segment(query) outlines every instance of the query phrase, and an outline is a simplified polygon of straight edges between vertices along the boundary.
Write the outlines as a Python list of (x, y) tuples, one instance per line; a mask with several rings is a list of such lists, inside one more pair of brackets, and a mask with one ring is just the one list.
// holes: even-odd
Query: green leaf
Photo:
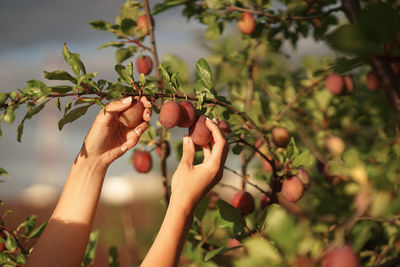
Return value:
[(243, 146), (239, 144), (234, 144), (236, 145), (232, 148), (232, 152), (236, 155), (239, 155), (243, 149)]
[(37, 216), (35, 215), (30, 215), (17, 227), (17, 231), (23, 227), (26, 235), (29, 235), (34, 228), (36, 224), (36, 220)]
[(0, 176), (6, 175), (9, 176), (9, 173), (4, 169), (0, 167)]
[[(276, 266), (276, 264), (282, 263), (283, 259), (279, 252), (274, 246), (271, 242), (261, 237), (253, 237), (255, 238), (250, 238), (246, 239), (243, 243), (244, 246), (248, 252), (250, 258), (259, 258), (263, 259), (264, 264), (262, 265), (256, 265), (259, 266)], [(270, 264), (265, 264), (265, 263), (269, 263)], [(242, 266), (244, 265), (239, 265)]]
[(9, 267), (12, 266), (10, 267), (15, 267), (15, 265), (10, 255), (4, 252), (0, 252), (0, 265), (3, 267), (7, 267), (5, 266)]
[(296, 168), (299, 167), (310, 165), (313, 163), (314, 159), (313, 155), (307, 150), (306, 150), (302, 152), (297, 156), (296, 156), (292, 162), (292, 166)]
[(65, 114), (63, 118), (58, 122), (59, 130), (61, 131), (65, 124), (70, 123), (74, 121), (85, 114), (86, 113), (88, 109), (92, 104), (88, 104), (90, 105), (82, 106), (70, 111), (69, 113)]
[(99, 236), (99, 231), (97, 230), (98, 231), (91, 232), (89, 238), (89, 242), (86, 248), (83, 260), (83, 262), (82, 262), (84, 266), (88, 266), (92, 264), (93, 264), (94, 259), (96, 254), (97, 247)]
[(116, 59), (117, 63), (121, 63), (125, 60), (133, 56), (135, 56), (134, 55), (138, 48), (135, 46), (131, 46), (127, 48), (121, 48), (116, 51)]
[(381, 2), (379, 2), (374, 4), (368, 5), (363, 9), (358, 18), (358, 22), (366, 34), (373, 40), (377, 42), (383, 42), (383, 43), (392, 41), (396, 35), (400, 32), (400, 17), (399, 12), (394, 9), (390, 4)]
[(126, 18), (121, 21), (121, 29), (123, 33), (127, 35), (132, 36), (132, 37), (136, 35), (135, 31), (136, 29), (136, 21), (133, 20), (129, 18)]
[(113, 246), (109, 248), (109, 255), (108, 259), (109, 267), (119, 267), (118, 256), (118, 252), (116, 247), (114, 246)]
[(105, 21), (101, 20), (97, 20), (93, 21), (89, 23), (94, 29), (99, 30), (103, 30), (105, 31), (110, 29), (111, 28), (111, 24)]
[(133, 84), (134, 80), (132, 75), (129, 75), (129, 73), (125, 66), (121, 65), (122, 64), (118, 64), (116, 65), (115, 66), (115, 70), (119, 75), (123, 81), (127, 82), (129, 84)]
[(204, 257), (204, 261), (208, 261), (214, 257), (218, 255), (224, 254), (224, 253), (240, 248), (238, 247), (232, 247), (230, 248), (220, 247), (218, 248), (207, 252)]
[(104, 44), (97, 48), (97, 49), (101, 50), (99, 49), (105, 48), (110, 46), (119, 47), (125, 46), (123, 45), (125, 44), (124, 41), (111, 41), (104, 43)]
[(60, 98), (59, 96), (56, 101), (56, 105), (58, 110), (61, 111), (61, 107)]
[(26, 259), (24, 254), (20, 251), (18, 251), (18, 253), (16, 257), (16, 259), (15, 259), (18, 264), (23, 265), (26, 263)]
[(194, 213), (195, 218), (199, 220), (200, 221), (202, 220), (205, 214), (208, 207), (209, 202), (209, 198), (206, 194), (200, 201), (196, 207)]
[(5, 246), (8, 251), (15, 251), (17, 248), (17, 243), (15, 239), (10, 235), (8, 235), (5, 243)]
[(31, 239), (39, 237), (47, 225), (47, 222), (42, 223), (39, 227), (38, 227), (31, 232), (28, 236), (28, 240)]
[(379, 42), (370, 38), (363, 30), (359, 25), (353, 24), (347, 24), (337, 28), (334, 32), (326, 36), (326, 39), (329, 45), (338, 50), (345, 52), (356, 54), (360, 54), (373, 55), (379, 53), (383, 53), (383, 49)]
[(73, 82), (71, 83), (76, 83), (76, 79), (67, 72), (62, 70), (57, 70), (50, 72), (44, 71), (44, 77), (49, 80), (67, 80)]
[(244, 220), (240, 213), (240, 211), (228, 203), (220, 199), (216, 202), (220, 216), (219, 227), (225, 227), (230, 229), (234, 234), (239, 233), (244, 231), (244, 229), (245, 225), (246, 225)]
[(350, 58), (339, 57), (335, 62), (330, 68), (335, 72), (339, 74), (345, 74), (345, 73), (350, 71), (351, 70), (361, 66), (366, 63), (366, 59), (363, 57), (357, 57), (349, 59)]
[(207, 62), (204, 58), (200, 58), (196, 63), (196, 71), (197, 77), (201, 82), (207, 89), (211, 89), (213, 86), (213, 80), (211, 70)]
[(300, 239), (300, 233), (296, 226), (294, 218), (280, 206), (274, 204), (269, 206), (267, 212), (267, 216), (265, 222), (265, 232), (278, 247), (285, 252), (289, 256), (295, 256), (297, 249), (297, 245)]
[(47, 99), (46, 101), (39, 105), (35, 107), (28, 110), (25, 116), (21, 122), (18, 126), (17, 131), (17, 141), (20, 142), (21, 142), (21, 138), (23, 133), (24, 124), (26, 120), (30, 120), (33, 116), (37, 114), (45, 107), (46, 103), (50, 101), (50, 99)]
[(187, 2), (187, 0), (169, 0), (167, 1), (162, 2), (164, 3), (159, 3), (155, 5), (152, 11), (152, 15), (155, 15), (162, 12), (179, 5), (181, 5)]
[(60, 93), (62, 94), (72, 91), (72, 86), (60, 85), (56, 86), (52, 86), (48, 88), (50, 88), (52, 92)]
[(294, 140), (294, 138), (292, 137), (289, 144), (288, 145), (286, 150), (285, 155), (286, 158), (291, 160), (299, 154), (299, 152)]
[(51, 92), (47, 85), (42, 82), (38, 80), (30, 80), (26, 82), (28, 84), (22, 91), (23, 94), (27, 96), (38, 97), (46, 96)]
[(80, 59), (80, 55), (76, 53), (71, 53), (68, 49), (66, 45), (67, 44), (64, 44), (63, 49), (63, 55), (65, 60), (69, 65), (75, 74), (79, 76), (81, 73), (86, 74), (86, 71), (84, 66), (81, 60)]

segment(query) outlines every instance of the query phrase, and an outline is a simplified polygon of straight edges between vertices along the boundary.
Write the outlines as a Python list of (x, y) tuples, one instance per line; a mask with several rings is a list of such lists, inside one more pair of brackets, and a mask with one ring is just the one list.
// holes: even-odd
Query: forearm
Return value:
[(171, 200), (163, 222), (155, 241), (150, 249), (140, 267), (144, 267), (165, 266), (163, 267), (177, 266), (184, 242), (185, 242), (187, 234), (193, 221), (193, 212), (191, 208), (187, 208), (177, 201), (174, 200), (174, 196), (171, 196)]
[(81, 153), (77, 158), (73, 165), (59, 201), (53, 213), (45, 230), (35, 246), (34, 250), (29, 258), (27, 266), (53, 266), (56, 262), (58, 266), (79, 266), (87, 243), (100, 195), (103, 182), (107, 167), (98, 160), (88, 159)]

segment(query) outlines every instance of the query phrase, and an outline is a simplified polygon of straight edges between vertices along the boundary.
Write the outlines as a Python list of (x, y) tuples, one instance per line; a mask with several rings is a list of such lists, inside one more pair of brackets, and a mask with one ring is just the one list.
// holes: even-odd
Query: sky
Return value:
[[(62, 57), (62, 47), (65, 41), (71, 51), (79, 53), (89, 72), (99, 71), (98, 77), (116, 81), (117, 76), (113, 69), (115, 48), (95, 49), (103, 43), (114, 39), (113, 35), (107, 32), (92, 30), (88, 22), (99, 19), (113, 22), (124, 1), (120, 0), (11, 0), (0, 0), (0, 7), (0, 91), (11, 91), (23, 88), (27, 80), (34, 79), (43, 80), (43, 70), (69, 69)], [(58, 132), (57, 123), (62, 116), (51, 102), (39, 115), (26, 123), (22, 143), (16, 142), (16, 127), (24, 115), (23, 111), (16, 112), (16, 122), (9, 126), (2, 124), (3, 136), (0, 140), (0, 166), (10, 172), (11, 178), (4, 177), (0, 189), (0, 198), (8, 196), (16, 196), (34, 184), (45, 184), (61, 188), (68, 174), (69, 169), (98, 110), (91, 111), (88, 115), (71, 124), (66, 125), (62, 131)], [(155, 33), (160, 59), (170, 53), (179, 55), (193, 69), (198, 58), (207, 56), (207, 52), (197, 40), (204, 33), (205, 27), (194, 21), (189, 22), (181, 16), (179, 9), (172, 9), (155, 17), (156, 25)], [(108, 171), (108, 176), (131, 176), (133, 172), (128, 160), (130, 153), (113, 164)], [(322, 49), (310, 46), (312, 42), (301, 41), (297, 56)], [(159, 179), (157, 170), (146, 176), (146, 180)], [(172, 134), (179, 137), (185, 133), (181, 130), (173, 130)], [(169, 159), (172, 170), (176, 165), (175, 159)], [(135, 174), (135, 178), (144, 180), (144, 176)], [(151, 7), (158, 2), (150, 0)], [(154, 165), (158, 165), (157, 158)]]

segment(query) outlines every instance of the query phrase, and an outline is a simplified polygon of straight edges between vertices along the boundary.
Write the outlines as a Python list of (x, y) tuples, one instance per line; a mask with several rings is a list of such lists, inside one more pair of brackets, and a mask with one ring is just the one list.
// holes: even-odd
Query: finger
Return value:
[(180, 163), (188, 166), (192, 166), (195, 155), (195, 147), (193, 141), (190, 136), (186, 135), (183, 138), (183, 152), (182, 157)]
[(143, 116), (143, 120), (148, 122), (149, 120), (150, 122), (151, 118), (152, 113), (151, 109), (146, 108), (144, 111)]
[(106, 110), (105, 114), (103, 109), (99, 112), (96, 118), (96, 120), (97, 120), (101, 122), (108, 122), (110, 121), (118, 115), (118, 112), (125, 110), (131, 106), (132, 101), (132, 97), (130, 96), (131, 97), (127, 97), (109, 102), (106, 106)]
[(147, 108), (151, 108), (151, 102), (144, 96), (143, 95), (140, 99), (140, 100), (146, 109)]
[(207, 118), (206, 120), (206, 124), (208, 128), (211, 132), (213, 137), (214, 144), (212, 148), (211, 155), (209, 160), (214, 163), (216, 163), (219, 167), (226, 145), (226, 141), (222, 134), (222, 133), (218, 126), (209, 119)]
[(207, 145), (208, 146), (203, 146), (203, 158), (204, 156), (203, 162), (207, 162), (209, 159), (211, 154), (211, 150), (209, 146)]
[(109, 112), (120, 112), (125, 110), (131, 106), (132, 100), (133, 100), (131, 96), (117, 100), (113, 101), (112, 101), (106, 105), (106, 111)]
[(128, 132), (126, 137), (127, 141), (123, 144), (121, 146), (121, 150), (123, 153), (129, 150), (135, 146), (138, 142), (142, 134), (148, 127), (148, 122), (142, 122), (142, 123), (138, 125), (135, 129)]

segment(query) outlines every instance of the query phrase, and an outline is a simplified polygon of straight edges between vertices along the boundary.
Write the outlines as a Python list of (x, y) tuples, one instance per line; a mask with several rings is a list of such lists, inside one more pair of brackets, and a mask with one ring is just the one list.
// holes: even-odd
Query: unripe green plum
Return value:
[(152, 158), (149, 152), (147, 151), (141, 151), (139, 150), (134, 152), (132, 160), (133, 161), (133, 165), (137, 172), (142, 173), (147, 173), (151, 170), (152, 166)]
[(251, 34), (254, 32), (256, 23), (255, 24), (255, 20), (252, 14), (248, 12), (243, 12), (240, 19), (237, 23), (239, 30), (244, 34), (250, 35)]
[(191, 137), (194, 143), (200, 146), (205, 146), (212, 141), (212, 134), (210, 130), (208, 128), (206, 124), (206, 116), (202, 115), (200, 115), (197, 120), (189, 129), (189, 134)]
[(297, 201), (302, 197), (304, 190), (304, 186), (302, 182), (298, 177), (295, 176), (290, 178), (285, 179), (285, 180), (282, 185), (282, 193), (285, 198), (292, 202), (296, 202)]
[(1, 92), (0, 95), (0, 105), (3, 105), (6, 101), (8, 98), (8, 94), (4, 92)]
[(169, 101), (164, 103), (161, 109), (159, 116), (159, 120), (160, 122), (164, 127), (169, 129), (174, 127), (177, 126), (181, 119), (181, 111), (180, 106), (177, 102), (173, 101)]
[(360, 266), (359, 261), (359, 257), (349, 245), (344, 245), (346, 246), (339, 247), (335, 247), (329, 250), (325, 256), (323, 258), (321, 267), (358, 267)]
[(254, 199), (252, 195), (249, 192), (245, 191), (239, 191), (234, 194), (234, 195), (231, 202), (231, 205), (238, 209), (240, 211), (242, 216), (245, 216), (253, 212), (254, 208)]
[(180, 121), (178, 124), (178, 127), (188, 128), (194, 124), (196, 120), (196, 111), (193, 105), (188, 101), (181, 101), (183, 102), (179, 102), (180, 108), (180, 112), (181, 116)]
[(345, 86), (345, 82), (342, 76), (339, 75), (335, 73), (330, 73), (332, 74), (328, 75), (325, 81), (325, 85), (328, 90), (333, 94), (335, 95), (339, 95), (342, 94)]
[(136, 67), (138, 72), (144, 74), (144, 75), (148, 75), (152, 70), (153, 66), (153, 63), (151, 57), (146, 55), (142, 55), (138, 57), (136, 61)]
[(375, 91), (379, 90), (380, 87), (379, 82), (374, 72), (372, 71), (370, 71), (367, 75), (366, 85), (367, 87), (370, 91)]
[(272, 140), (274, 144), (278, 147), (285, 147), (289, 144), (290, 140), (290, 135), (287, 129), (283, 127), (274, 127), (276, 128), (272, 129)]
[(145, 110), (143, 105), (142, 102), (136, 100), (132, 100), (132, 102), (131, 106), (120, 114), (119, 121), (125, 126), (129, 128), (134, 128), (140, 124), (143, 120), (143, 114), (144, 110)]

